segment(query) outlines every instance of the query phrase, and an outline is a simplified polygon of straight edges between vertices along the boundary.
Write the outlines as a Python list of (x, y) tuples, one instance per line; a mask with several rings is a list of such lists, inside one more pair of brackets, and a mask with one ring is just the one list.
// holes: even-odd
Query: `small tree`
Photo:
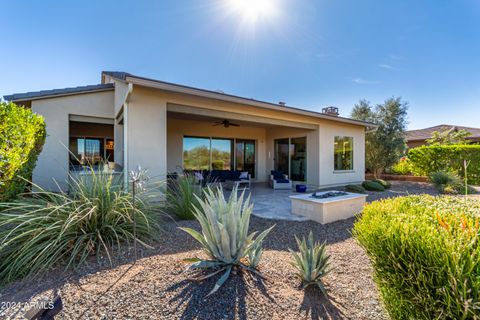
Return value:
[(470, 142), (467, 138), (472, 134), (467, 131), (462, 129), (458, 130), (455, 126), (451, 128), (440, 132), (437, 131), (433, 132), (431, 138), (426, 140), (427, 143), (431, 145), (441, 145), (462, 144), (467, 144)]
[(406, 102), (402, 102), (401, 98), (391, 98), (386, 100), (383, 104), (379, 104), (374, 107), (368, 101), (364, 100), (359, 101), (352, 110), (351, 117), (355, 119), (372, 122), (378, 125), (377, 130), (366, 134), (365, 140), (366, 154), (366, 168), (374, 174), (375, 178), (385, 170), (395, 164), (400, 157), (403, 151), (405, 143), (405, 133), (407, 121), (406, 120), (408, 105)]

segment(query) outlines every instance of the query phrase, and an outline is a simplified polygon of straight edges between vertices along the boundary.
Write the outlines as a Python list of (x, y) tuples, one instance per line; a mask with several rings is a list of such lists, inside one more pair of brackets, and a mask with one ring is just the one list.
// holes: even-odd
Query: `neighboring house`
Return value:
[(117, 163), (120, 171), (127, 172), (140, 165), (149, 170), (149, 176), (165, 179), (168, 173), (184, 169), (233, 169), (250, 172), (254, 181), (267, 182), (270, 171), (276, 169), (288, 174), (293, 181), (300, 181), (317, 186), (331, 186), (364, 181), (365, 163), (365, 131), (371, 124), (338, 116), (290, 107), (283, 103), (275, 104), (213, 91), (205, 90), (141, 77), (122, 72), (102, 72), (101, 84), (80, 87), (7, 95), (4, 99), (28, 106), (35, 112), (44, 116), (47, 128), (47, 139), (33, 174), (33, 182), (52, 190), (57, 190), (57, 184), (64, 190), (69, 172), (79, 170), (84, 163), (105, 160)]
[(406, 142), (408, 148), (412, 148), (420, 146), (427, 144), (426, 140), (431, 138), (434, 132), (443, 132), (449, 130), (453, 130), (457, 131), (462, 130), (469, 132), (471, 135), (466, 139), (472, 142), (476, 143), (480, 142), (480, 128), (475, 128), (459, 126), (443, 124), (440, 125), (423, 129), (406, 131)]

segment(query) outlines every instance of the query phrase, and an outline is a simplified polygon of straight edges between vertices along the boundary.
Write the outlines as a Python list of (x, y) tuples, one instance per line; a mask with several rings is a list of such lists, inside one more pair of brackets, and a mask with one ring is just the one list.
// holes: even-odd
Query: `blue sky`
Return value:
[(231, 5), (232, 0), (92, 1), (1, 1), (0, 37), (2, 46), (0, 53), (0, 95), (4, 94), (98, 83), (101, 70), (126, 71), (138, 75), (275, 102), (284, 101), (289, 105), (316, 110), (328, 105), (339, 106), (342, 115), (347, 116), (355, 103), (364, 98), (375, 104), (393, 96), (400, 96), (410, 103), (408, 128), (419, 128), (444, 123), (480, 127), (480, 0), (387, 0), (270, 0), (270, 9), (254, 18), (246, 18), (245, 12)]

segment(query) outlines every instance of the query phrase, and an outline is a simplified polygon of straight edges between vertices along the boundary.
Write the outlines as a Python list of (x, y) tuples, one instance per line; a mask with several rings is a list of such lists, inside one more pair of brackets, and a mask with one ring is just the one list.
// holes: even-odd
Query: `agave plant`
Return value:
[(239, 197), (235, 187), (227, 201), (221, 189), (213, 190), (209, 188), (205, 190), (204, 199), (198, 197), (199, 207), (195, 206), (194, 214), (201, 226), (201, 232), (188, 228), (180, 228), (188, 233), (200, 243), (208, 255), (208, 259), (193, 258), (185, 260), (192, 263), (188, 269), (215, 269), (210, 274), (197, 278), (201, 280), (206, 279), (219, 273), (224, 272), (208, 295), (215, 293), (225, 282), (233, 269), (259, 274), (256, 268), (259, 264), (262, 253), (262, 243), (264, 239), (274, 226), (257, 235), (256, 231), (248, 235), (249, 222), (253, 207), (248, 196), (244, 201), (244, 191)]
[(317, 285), (320, 290), (326, 295), (326, 289), (323, 284), (322, 279), (324, 276), (330, 272), (329, 262), (330, 256), (326, 254), (326, 243), (321, 244), (318, 242), (314, 242), (312, 230), (309, 234), (307, 241), (304, 237), (301, 241), (295, 236), (296, 241), (298, 246), (299, 252), (289, 251), (292, 253), (294, 260), (291, 264), (297, 269), (297, 274), (302, 281), (302, 285), (303, 289), (311, 285)]

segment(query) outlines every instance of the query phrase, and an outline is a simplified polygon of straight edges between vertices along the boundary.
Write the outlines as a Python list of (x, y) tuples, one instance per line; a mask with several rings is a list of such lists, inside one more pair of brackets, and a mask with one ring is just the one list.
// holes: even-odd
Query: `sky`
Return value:
[(326, 106), (338, 106), (341, 116), (349, 116), (352, 107), (362, 98), (376, 105), (391, 97), (400, 97), (409, 104), (408, 129), (417, 129), (440, 124), (449, 124), (480, 127), (480, 0), (253, 0), (242, 0), (72, 1), (44, 1), (0, 0), (0, 38), (2, 42), (0, 53), (0, 95), (100, 83), (101, 70), (122, 71), (146, 77), (273, 102), (285, 101), (288, 105), (317, 111)]

